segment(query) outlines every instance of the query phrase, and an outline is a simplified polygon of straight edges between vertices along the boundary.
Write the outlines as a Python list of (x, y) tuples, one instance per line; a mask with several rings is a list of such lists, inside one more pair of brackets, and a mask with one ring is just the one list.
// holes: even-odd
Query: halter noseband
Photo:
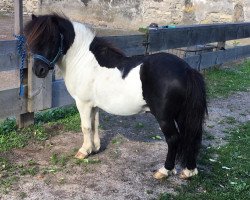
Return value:
[(49, 67), (49, 70), (53, 70), (55, 65), (59, 58), (63, 53), (63, 40), (64, 38), (62, 34), (60, 32), (60, 44), (59, 49), (57, 54), (52, 61), (49, 61), (48, 59), (41, 55), (37, 54), (33, 54), (33, 59), (37, 59), (42, 61), (46, 63)]

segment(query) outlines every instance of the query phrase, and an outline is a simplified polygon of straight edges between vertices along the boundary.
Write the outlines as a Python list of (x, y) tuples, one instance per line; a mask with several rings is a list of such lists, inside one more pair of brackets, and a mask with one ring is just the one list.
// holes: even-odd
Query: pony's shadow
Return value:
[(100, 151), (104, 151), (110, 143), (115, 143), (125, 138), (128, 140), (135, 141), (151, 143), (156, 142), (160, 140), (165, 140), (163, 133), (162, 133), (156, 120), (152, 114), (150, 113), (139, 114), (130, 116), (118, 116), (109, 114), (103, 111), (100, 111), (100, 121), (101, 143), (101, 147)]

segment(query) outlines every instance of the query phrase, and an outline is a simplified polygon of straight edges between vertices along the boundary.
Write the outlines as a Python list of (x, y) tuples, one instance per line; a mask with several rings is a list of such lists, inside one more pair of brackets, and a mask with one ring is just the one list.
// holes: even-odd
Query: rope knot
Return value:
[(24, 95), (24, 86), (23, 82), (24, 78), (24, 67), (26, 59), (26, 55), (27, 55), (25, 46), (26, 42), (26, 40), (25, 36), (21, 35), (14, 35), (18, 42), (17, 47), (18, 53), (21, 58), (21, 61), (19, 66), (20, 74), (20, 87), (19, 96), (23, 97)]

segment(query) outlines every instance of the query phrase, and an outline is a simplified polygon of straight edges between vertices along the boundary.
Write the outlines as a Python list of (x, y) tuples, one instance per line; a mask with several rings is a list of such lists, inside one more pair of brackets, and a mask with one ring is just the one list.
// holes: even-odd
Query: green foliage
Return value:
[(40, 142), (42, 142), (48, 139), (52, 136), (58, 132), (58, 130), (53, 131), (53, 126), (61, 125), (61, 129), (68, 131), (81, 131), (80, 122), (80, 118), (77, 110), (75, 106), (69, 106), (71, 107), (53, 109), (46, 111), (40, 112), (36, 114), (35, 119), (36, 124), (32, 126), (22, 129), (18, 129), (16, 124), (15, 119), (6, 119), (4, 122), (0, 123), (0, 152), (9, 150), (13, 148), (19, 148), (23, 147), (28, 144), (29, 140), (34, 140)]
[(97, 159), (93, 159), (89, 158), (87, 159), (76, 159), (75, 162), (77, 165), (80, 165), (85, 164), (83, 165), (92, 164), (97, 164), (101, 163), (101, 160)]
[(0, 135), (6, 134), (15, 130), (16, 128), (16, 123), (14, 119), (7, 118), (5, 121), (0, 124)]
[(250, 86), (250, 61), (246, 62), (242, 65), (237, 67), (224, 69), (218, 68), (210, 69), (206, 71), (205, 76), (208, 89), (208, 95), (210, 98), (219, 97), (226, 97), (234, 92), (241, 91), (247, 91), (247, 90)]
[(69, 160), (69, 156), (62, 155), (60, 156), (57, 154), (53, 153), (51, 157), (50, 156), (50, 161), (52, 165), (58, 165), (62, 166), (62, 167), (66, 165), (67, 161)]
[(76, 115), (74, 114), (78, 114), (77, 108), (74, 106), (68, 106), (68, 107), (52, 109), (45, 111), (36, 113), (36, 115), (35, 119), (36, 123), (40, 123), (55, 122), (61, 119), (64, 119)]

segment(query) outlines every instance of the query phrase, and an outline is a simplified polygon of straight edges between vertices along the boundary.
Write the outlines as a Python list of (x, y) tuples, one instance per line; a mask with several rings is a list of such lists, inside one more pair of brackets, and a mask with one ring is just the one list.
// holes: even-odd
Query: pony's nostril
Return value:
[(40, 76), (41, 75), (45, 73), (45, 68), (40, 68), (39, 71)]

